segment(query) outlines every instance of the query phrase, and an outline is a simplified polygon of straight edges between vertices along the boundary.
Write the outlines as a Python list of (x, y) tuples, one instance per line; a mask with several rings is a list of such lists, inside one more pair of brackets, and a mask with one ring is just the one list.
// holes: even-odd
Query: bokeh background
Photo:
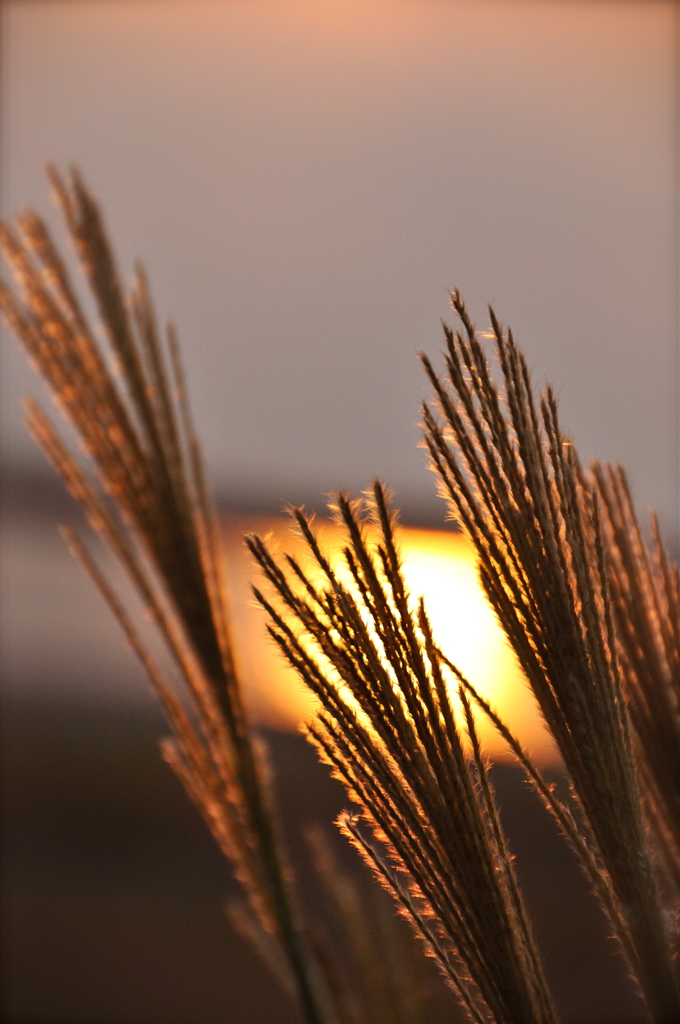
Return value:
[[(325, 493), (340, 487), (359, 492), (378, 474), (392, 484), (407, 523), (444, 527), (444, 510), (418, 446), (418, 403), (427, 393), (414, 353), (442, 348), (440, 318), (448, 319), (447, 289), (459, 287), (481, 327), (488, 301), (515, 331), (536, 378), (557, 385), (563, 418), (583, 457), (619, 460), (628, 467), (638, 507), (656, 507), (671, 546), (678, 551), (678, 431), (677, 5), (671, 0), (6, 0), (2, 5), (2, 210), (6, 217), (25, 204), (51, 215), (42, 162), (77, 163), (103, 205), (125, 273), (143, 256), (159, 310), (178, 325), (199, 432), (226, 521), (279, 512), (291, 500), (322, 509)], [(283, 998), (222, 919), (228, 875), (152, 746), (163, 725), (113, 625), (55, 535), (54, 518), (74, 514), (20, 424), (20, 395), (43, 394), (6, 336), (1, 351), (3, 525), (0, 568), (5, 759), (4, 994), (7, 1021), (112, 1024), (293, 1020)], [(509, 827), (514, 827), (567, 1020), (621, 1022), (637, 1013), (586, 899), (574, 895), (574, 869), (508, 781)], [(295, 735), (271, 733), (291, 828), (316, 817), (329, 822), (344, 798), (327, 782)], [(581, 914), (594, 918), (585, 942)]]

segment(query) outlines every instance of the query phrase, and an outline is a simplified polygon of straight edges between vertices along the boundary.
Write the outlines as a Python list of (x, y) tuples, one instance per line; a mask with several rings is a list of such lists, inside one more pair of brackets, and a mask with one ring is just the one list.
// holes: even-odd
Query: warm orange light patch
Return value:
[[(414, 601), (423, 595), (436, 639), (450, 659), (492, 705), (529, 750), (541, 761), (555, 760), (554, 749), (516, 661), (478, 583), (474, 551), (464, 537), (452, 532), (403, 528), (399, 533), (407, 583)], [(225, 530), (231, 574), (232, 614), (242, 671), (248, 685), (251, 708), (259, 723), (292, 730), (314, 712), (314, 700), (281, 658), (272, 641), (265, 636), (265, 618), (248, 591), (250, 583), (262, 584), (240, 540), (245, 532), (256, 532), (271, 538), (274, 547), (295, 555), (307, 564), (304, 544), (291, 529), (288, 519), (237, 519)], [(342, 576), (342, 533), (330, 522), (318, 522), (317, 529), (334, 569)], [(485, 749), (495, 757), (506, 757), (508, 752), (491, 726), (479, 715), (479, 729)]]

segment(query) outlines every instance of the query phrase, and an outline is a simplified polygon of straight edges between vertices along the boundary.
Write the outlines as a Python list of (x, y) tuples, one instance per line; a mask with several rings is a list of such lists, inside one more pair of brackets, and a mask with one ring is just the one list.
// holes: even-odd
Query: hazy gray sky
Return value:
[[(203, 0), (4, 1), (3, 16), (3, 202), (5, 214), (29, 203), (48, 210), (41, 161), (77, 162), (104, 208), (126, 271), (137, 253), (145, 258), (161, 313), (177, 322), (199, 425), (214, 478), (235, 495), (266, 495), (282, 501), (345, 487), (360, 489), (380, 473), (410, 507), (432, 508), (438, 500), (417, 444), (418, 401), (427, 392), (413, 353), (441, 349), (440, 317), (447, 317), (447, 288), (458, 285), (482, 326), (487, 300), (513, 326), (539, 381), (551, 380), (559, 390), (564, 420), (585, 458), (619, 459), (628, 466), (640, 504), (659, 507), (668, 530), (677, 531), (678, 467), (676, 4), (669, 2), (455, 0)], [(7, 460), (35, 458), (21, 431), (17, 396), (33, 386), (15, 351), (4, 355), (2, 416)]]

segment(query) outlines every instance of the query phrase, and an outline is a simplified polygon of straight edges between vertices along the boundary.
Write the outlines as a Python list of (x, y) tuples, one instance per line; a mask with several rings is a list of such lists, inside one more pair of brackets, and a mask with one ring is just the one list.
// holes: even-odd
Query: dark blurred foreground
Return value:
[[(3, 1023), (14, 1024), (247, 1024), (297, 1021), (293, 1007), (256, 954), (232, 930), (222, 910), (236, 890), (226, 865), (177, 782), (158, 754), (157, 739), (165, 733), (162, 721), (151, 710), (130, 712), (113, 706), (14, 697), (5, 699), (3, 758)], [(515, 769), (499, 766), (494, 772), (506, 822), (564, 1021), (619, 1024), (639, 1020), (623, 971), (607, 946), (607, 931), (571, 859)], [(300, 834), (309, 822), (330, 823), (348, 801), (301, 737), (272, 733), (267, 736), (275, 766), (282, 813), (306, 887), (309, 871)], [(427, 1022), (456, 1021), (454, 1002), (433, 971), (425, 977), (432, 993)], [(364, 871), (339, 837), (337, 847), (351, 871)]]

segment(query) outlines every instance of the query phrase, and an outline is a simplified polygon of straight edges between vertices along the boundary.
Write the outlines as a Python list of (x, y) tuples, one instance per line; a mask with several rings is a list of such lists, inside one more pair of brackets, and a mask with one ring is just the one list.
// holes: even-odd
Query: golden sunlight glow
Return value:
[[(497, 711), (503, 720), (540, 762), (555, 761), (556, 753), (514, 656), (507, 643), (477, 579), (476, 558), (469, 542), (459, 533), (405, 528), (399, 532), (406, 581), (414, 601), (423, 595), (436, 639), (446, 654)], [(243, 677), (247, 680), (251, 710), (259, 723), (292, 730), (314, 712), (314, 701), (265, 635), (265, 616), (249, 594), (250, 584), (261, 585), (258, 572), (251, 563), (240, 538), (247, 532), (257, 532), (269, 538), (275, 549), (288, 552), (305, 561), (305, 547), (286, 519), (240, 518), (230, 523), (225, 532), (232, 584), (231, 610)], [(328, 521), (317, 521), (316, 528), (335, 571), (342, 575), (342, 534), (338, 527)], [(508, 750), (483, 717), (478, 715), (479, 730), (485, 750), (495, 758), (508, 756)]]

